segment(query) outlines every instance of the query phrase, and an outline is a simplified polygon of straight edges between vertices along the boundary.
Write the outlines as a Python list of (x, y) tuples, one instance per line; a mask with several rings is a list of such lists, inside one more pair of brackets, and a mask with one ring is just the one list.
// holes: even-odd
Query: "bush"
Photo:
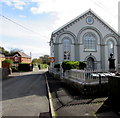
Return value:
[(79, 69), (85, 69), (87, 65), (87, 63), (85, 62), (79, 62)]
[(60, 68), (60, 64), (56, 64), (55, 63), (54, 68)]
[(79, 69), (79, 62), (77, 61), (65, 61), (62, 63), (62, 67), (64, 71), (66, 70), (75, 69)]
[(9, 59), (5, 59), (7, 60), (2, 61), (2, 63), (9, 63), (11, 66), (13, 63), (13, 61)]
[[(79, 61), (81, 62), (77, 61), (65, 61), (62, 63), (62, 67), (65, 72), (65, 70), (76, 69), (85, 69), (87, 64), (88, 63), (84, 62)], [(56, 66), (57, 66), (57, 65), (56, 64)]]
[(40, 64), (40, 69), (44, 69), (48, 67), (48, 65), (46, 64)]

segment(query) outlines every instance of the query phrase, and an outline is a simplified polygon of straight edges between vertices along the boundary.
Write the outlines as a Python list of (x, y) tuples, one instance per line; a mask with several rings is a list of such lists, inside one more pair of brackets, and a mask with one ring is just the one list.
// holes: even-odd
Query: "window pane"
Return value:
[(95, 36), (91, 33), (86, 33), (83, 38), (84, 42), (84, 48), (85, 50), (89, 49), (89, 51), (94, 50), (96, 50), (96, 40)]
[(108, 41), (108, 55), (109, 57), (111, 53), (114, 54), (114, 43), (112, 41)]
[(69, 39), (64, 39), (63, 41), (63, 45), (64, 57), (65, 60), (69, 60), (70, 58), (70, 56), (71, 44)]

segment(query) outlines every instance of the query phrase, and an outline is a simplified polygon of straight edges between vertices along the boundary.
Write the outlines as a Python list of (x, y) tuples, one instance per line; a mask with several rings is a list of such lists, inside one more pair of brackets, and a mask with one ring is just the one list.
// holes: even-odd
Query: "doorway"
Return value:
[(88, 62), (87, 67), (89, 70), (94, 70), (95, 69), (94, 60), (92, 57), (89, 57), (87, 60), (87, 64)]

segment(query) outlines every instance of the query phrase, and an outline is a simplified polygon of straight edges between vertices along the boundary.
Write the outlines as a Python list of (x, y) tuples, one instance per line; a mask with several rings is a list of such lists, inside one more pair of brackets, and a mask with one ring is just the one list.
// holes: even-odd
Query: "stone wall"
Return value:
[(0, 68), (0, 80), (2, 80), (7, 79), (9, 74), (9, 70), (6, 68)]

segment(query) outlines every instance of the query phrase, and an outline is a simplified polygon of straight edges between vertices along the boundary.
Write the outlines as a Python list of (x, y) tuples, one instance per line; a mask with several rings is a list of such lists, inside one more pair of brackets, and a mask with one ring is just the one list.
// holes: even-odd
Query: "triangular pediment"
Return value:
[(52, 32), (52, 36), (53, 36), (62, 32), (73, 25), (78, 22), (80, 22), (80, 19), (81, 21), (84, 17), (89, 16), (91, 16), (95, 18), (95, 20), (96, 18), (98, 22), (99, 20), (99, 24), (100, 22), (102, 26), (103, 24), (105, 28), (114, 33), (117, 35), (118, 35), (118, 32), (116, 31), (107, 23), (95, 13), (90, 9), (89, 10), (78, 16), (64, 25), (56, 30)]

